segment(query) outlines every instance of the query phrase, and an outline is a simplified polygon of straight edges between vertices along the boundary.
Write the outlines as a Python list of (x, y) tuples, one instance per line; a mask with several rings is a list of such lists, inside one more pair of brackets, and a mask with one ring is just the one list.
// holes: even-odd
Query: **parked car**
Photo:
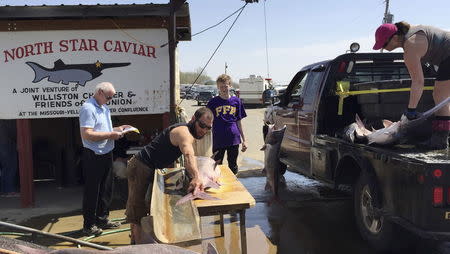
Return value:
[(214, 92), (210, 91), (202, 91), (201, 93), (200, 91), (196, 99), (197, 101), (197, 105), (207, 104), (209, 100), (215, 96), (216, 94)]
[(269, 105), (275, 102), (276, 99), (278, 95), (277, 91), (274, 89), (267, 89), (263, 92), (262, 97), (263, 105)]

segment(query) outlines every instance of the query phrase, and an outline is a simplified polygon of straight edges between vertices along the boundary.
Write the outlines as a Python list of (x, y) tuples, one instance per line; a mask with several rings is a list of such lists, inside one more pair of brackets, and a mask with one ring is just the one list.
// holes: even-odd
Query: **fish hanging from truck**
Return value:
[(431, 109), (421, 114), (419, 118), (412, 120), (408, 120), (403, 114), (399, 121), (394, 122), (387, 120), (383, 120), (383, 126), (385, 127), (377, 130), (374, 129), (371, 131), (366, 128), (357, 113), (355, 117), (356, 122), (346, 127), (344, 131), (344, 139), (352, 142), (356, 139), (367, 139), (367, 143), (369, 144), (390, 145), (398, 143), (401, 140), (408, 137), (408, 133), (418, 126), (422, 124), (429, 118), (437, 111), (446, 105), (450, 102), (450, 97), (435, 106)]
[(281, 145), (282, 140), (286, 129), (286, 125), (279, 129), (276, 129), (274, 124), (269, 125), (268, 132), (265, 139), (265, 143), (260, 150), (264, 150), (264, 169), (266, 176), (266, 182), (265, 189), (272, 191), (272, 192), (276, 198), (278, 195), (278, 189), (280, 181), (281, 175), (280, 177), (281, 164), (279, 160), (279, 153)]
[(54, 67), (50, 69), (43, 66), (37, 63), (33, 62), (27, 62), (25, 63), (31, 67), (35, 74), (34, 80), (31, 82), (37, 83), (44, 79), (44, 78), (48, 78), (48, 81), (54, 83), (59, 84), (60, 82), (65, 85), (69, 85), (69, 82), (76, 82), (76, 86), (77, 85), (85, 86), (86, 83), (102, 75), (102, 70), (109, 68), (123, 67), (132, 64), (128, 62), (126, 63), (102, 63), (98, 61), (93, 64), (71, 64), (67, 65), (60, 59), (54, 62)]

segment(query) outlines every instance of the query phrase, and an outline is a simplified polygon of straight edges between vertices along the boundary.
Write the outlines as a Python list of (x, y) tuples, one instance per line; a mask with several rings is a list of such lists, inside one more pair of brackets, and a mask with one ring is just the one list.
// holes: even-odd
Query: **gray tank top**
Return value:
[(420, 31), (423, 31), (428, 41), (428, 48), (426, 54), (421, 58), (422, 63), (429, 63), (433, 65), (438, 65), (444, 60), (450, 56), (450, 32), (435, 27), (429, 26), (417, 25), (419, 26), (412, 26), (406, 34), (405, 39), (409, 38), (416, 33)]

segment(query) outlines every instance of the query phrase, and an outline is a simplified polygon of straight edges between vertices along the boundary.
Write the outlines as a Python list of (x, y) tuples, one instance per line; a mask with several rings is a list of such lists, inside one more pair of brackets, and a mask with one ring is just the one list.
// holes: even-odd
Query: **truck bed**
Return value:
[[(450, 152), (446, 150), (429, 151), (416, 149), (413, 145), (398, 145), (389, 147), (375, 146), (363, 144), (354, 144), (341, 139), (324, 135), (319, 135), (314, 138), (315, 143), (312, 149), (312, 174), (319, 174), (323, 171), (334, 183), (339, 184), (352, 183), (351, 176), (354, 170), (359, 168), (369, 174), (374, 180), (373, 184), (379, 187), (379, 197), (382, 201), (382, 213), (387, 218), (411, 230), (424, 237), (428, 236), (437, 239), (450, 239)], [(441, 203), (436, 204), (434, 199), (438, 195), (442, 196)], [(346, 164), (350, 159), (354, 164)], [(440, 188), (439, 195), (435, 192)]]
[(351, 143), (347, 141), (340, 138), (333, 137), (326, 135), (316, 135), (316, 142), (322, 140), (342, 145), (353, 147), (356, 149), (361, 149), (381, 154), (385, 154), (392, 157), (403, 157), (411, 161), (429, 164), (450, 164), (450, 150), (437, 150), (431, 151), (417, 148), (413, 145), (407, 145), (409, 144), (401, 145), (388, 146), (374, 145), (370, 145), (358, 143)]

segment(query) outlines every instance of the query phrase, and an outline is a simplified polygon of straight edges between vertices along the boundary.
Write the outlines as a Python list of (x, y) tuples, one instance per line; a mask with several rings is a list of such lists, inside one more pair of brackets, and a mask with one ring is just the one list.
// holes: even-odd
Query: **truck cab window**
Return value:
[(307, 78), (307, 83), (306, 90), (304, 89), (303, 93), (304, 103), (306, 104), (311, 103), (314, 101), (317, 90), (320, 86), (320, 82), (324, 72), (310, 72), (308, 80)]
[(308, 74), (306, 71), (302, 78), (298, 80), (296, 84), (294, 85), (291, 93), (289, 102), (297, 102), (301, 99), (299, 99), (303, 92), (304, 87)]

